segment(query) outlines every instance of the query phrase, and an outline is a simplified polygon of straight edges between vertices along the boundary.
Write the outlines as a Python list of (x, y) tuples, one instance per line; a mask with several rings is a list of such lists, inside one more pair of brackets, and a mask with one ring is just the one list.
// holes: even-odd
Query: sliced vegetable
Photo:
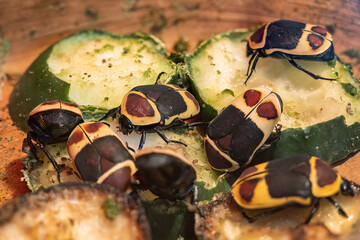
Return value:
[[(205, 119), (212, 119), (237, 96), (247, 88), (264, 87), (278, 93), (284, 101), (284, 111), (279, 123), (283, 126), (281, 140), (272, 146), (262, 157), (262, 161), (284, 156), (290, 156), (302, 153), (314, 154), (330, 162), (339, 160), (360, 149), (359, 130), (360, 115), (355, 113), (360, 111), (360, 100), (358, 96), (360, 85), (353, 77), (350, 68), (337, 60), (329, 63), (312, 61), (298, 60), (298, 64), (315, 74), (330, 78), (337, 78), (337, 81), (315, 80), (306, 74), (291, 66), (287, 60), (270, 58), (260, 58), (255, 72), (246, 85), (244, 85), (249, 59), (246, 55), (246, 42), (251, 33), (247, 30), (236, 30), (217, 35), (202, 43), (192, 54), (185, 58), (192, 85), (192, 89), (200, 102), (202, 107), (202, 114)], [(292, 141), (287, 141), (291, 135)], [(340, 133), (339, 129), (345, 130)]]
[(350, 233), (352, 235), (357, 232), (360, 213), (358, 206), (360, 200), (359, 196), (356, 197), (336, 196), (336, 201), (352, 215), (347, 219), (340, 215), (337, 210), (330, 202), (325, 199), (320, 200), (320, 208), (308, 225), (304, 225), (303, 222), (311, 211), (312, 207), (287, 207), (271, 213), (263, 210), (247, 210), (246, 214), (250, 216), (261, 214), (253, 223), (249, 223), (242, 213), (242, 209), (238, 207), (231, 194), (228, 193), (209, 203), (201, 206), (199, 214), (196, 217), (196, 226), (195, 230), (199, 239), (219, 239), (223, 240), (234, 239), (263, 239), (261, 238), (278, 239), (280, 235), (282, 239), (339, 239), (341, 235), (347, 240)]
[(160, 78), (160, 83), (171, 82), (178, 82), (176, 65), (167, 59), (163, 43), (153, 36), (145, 34), (131, 34), (117, 35), (103, 31), (84, 31), (69, 36), (51, 46), (40, 55), (27, 70), (15, 87), (10, 99), (9, 110), (14, 123), (23, 129), (27, 129), (25, 123), (28, 113), (37, 105), (42, 102), (52, 100), (62, 100), (75, 103), (86, 108), (88, 106), (108, 109), (118, 106), (126, 92), (138, 85), (154, 83), (159, 73), (164, 72), (168, 73)]
[[(66, 183), (33, 193), (27, 194), (18, 198), (14, 199), (3, 206), (0, 210), (0, 233), (1, 239), (90, 239), (151, 239), (151, 234), (149, 225), (143, 207), (140, 202), (126, 194), (122, 193), (111, 187), (90, 183)], [(103, 208), (107, 201), (111, 201), (118, 205), (123, 206), (109, 219), (106, 214), (107, 210)]]

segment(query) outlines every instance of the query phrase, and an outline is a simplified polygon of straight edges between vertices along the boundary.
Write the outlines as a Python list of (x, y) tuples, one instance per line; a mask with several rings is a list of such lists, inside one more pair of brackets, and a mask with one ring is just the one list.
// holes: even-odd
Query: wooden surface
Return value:
[[(337, 55), (350, 48), (360, 50), (360, 1), (352, 0), (289, 0), (285, 1), (271, 0), (245, 0), (241, 1), (217, 0), (202, 1), (198, 0), (169, 1), (163, 0), (148, 1), (144, 0), (104, 0), (100, 1), (92, 0), (86, 1), (72, 0), (0, 0), (0, 66), (0, 126), (0, 205), (7, 200), (28, 191), (25, 184), (20, 181), (22, 165), (21, 160), (24, 155), (21, 151), (22, 142), (25, 135), (14, 126), (8, 114), (7, 105), (10, 94), (17, 79), (37, 56), (51, 44), (69, 34), (86, 29), (101, 29), (117, 33), (134, 32), (138, 31), (150, 33), (159, 37), (166, 43), (167, 49), (170, 53), (175, 42), (182, 38), (189, 40), (190, 52), (194, 49), (200, 40), (207, 39), (213, 35), (236, 28), (256, 27), (265, 22), (280, 19), (286, 19), (324, 25), (333, 33), (335, 49)], [(338, 168), (341, 174), (360, 183), (360, 154), (352, 157)], [(5, 46), (10, 46), (8, 52)], [(349, 59), (356, 63), (356, 59)]]

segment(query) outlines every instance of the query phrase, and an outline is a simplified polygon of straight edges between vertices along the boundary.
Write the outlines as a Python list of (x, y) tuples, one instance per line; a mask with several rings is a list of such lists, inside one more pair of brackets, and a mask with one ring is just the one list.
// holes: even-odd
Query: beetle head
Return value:
[(351, 181), (345, 180), (347, 179), (342, 178), (341, 181), (341, 183), (340, 190), (343, 195), (350, 196), (355, 196), (355, 193), (360, 191), (360, 186)]
[(123, 134), (127, 135), (131, 133), (134, 129), (134, 125), (132, 123), (125, 115), (121, 115), (119, 119), (120, 130)]

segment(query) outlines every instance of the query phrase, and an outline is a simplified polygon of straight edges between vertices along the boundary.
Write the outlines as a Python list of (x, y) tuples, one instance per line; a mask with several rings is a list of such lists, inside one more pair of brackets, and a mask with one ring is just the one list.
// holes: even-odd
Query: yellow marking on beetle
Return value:
[[(88, 138), (87, 138), (83, 132), (83, 131), (79, 125), (72, 131), (68, 139), (67, 145), (67, 149), (69, 156), (72, 160), (73, 166), (77, 173), (80, 173), (76, 166), (75, 161), (75, 159), (78, 153), (84, 148), (91, 143)], [(76, 138), (76, 142), (72, 143), (71, 142)], [(81, 140), (80, 138), (81, 136)]]
[[(125, 95), (121, 104), (121, 109), (120, 114), (125, 116), (130, 120), (133, 125), (138, 126), (145, 126), (159, 123), (161, 119), (161, 116), (155, 103), (146, 97), (143, 93), (135, 91), (130, 91)], [(147, 117), (149, 116), (142, 117), (134, 116), (128, 113), (126, 109), (127, 101), (130, 94), (140, 95), (142, 97), (147, 100), (149, 104), (152, 108), (154, 112), (154, 116), (153, 116)]]
[(135, 159), (139, 158), (145, 155), (156, 153), (156, 154), (160, 154), (169, 155), (181, 160), (182, 161), (186, 164), (193, 167), (193, 165), (189, 163), (189, 160), (187, 159), (181, 154), (171, 148), (167, 148), (156, 147), (152, 148), (148, 148), (137, 151), (135, 155)]
[[(311, 32), (311, 33), (321, 36), (327, 40), (329, 41), (333, 41), (332, 35), (327, 31), (325, 32), (327, 32), (325, 36), (324, 36), (319, 33), (312, 30), (313, 27), (322, 27), (318, 25), (308, 24), (306, 24), (306, 25), (303, 31)], [(324, 30), (326, 30), (325, 28)]]
[(318, 198), (326, 197), (334, 195), (339, 192), (341, 183), (341, 177), (338, 173), (336, 180), (330, 184), (329, 184), (325, 186), (319, 186), (318, 184), (317, 177), (318, 173), (316, 169), (316, 160), (320, 159), (316, 157), (315, 157), (311, 157), (309, 161), (310, 165), (310, 174), (309, 178), (312, 184), (312, 195)]
[(263, 34), (262, 41), (258, 43), (252, 41), (251, 42), (250, 37), (248, 43), (249, 43), (249, 47), (254, 50), (259, 49), (260, 49), (264, 48), (266, 42), (268, 27), (271, 23), (272, 22), (270, 22), (265, 25)]
[[(297, 196), (291, 196), (287, 197), (275, 198), (271, 197), (265, 177), (267, 174), (267, 172), (263, 172), (265, 173), (258, 174), (251, 177), (246, 178), (246, 176), (244, 181), (240, 181), (233, 185), (232, 191), (234, 198), (238, 205), (246, 209), (258, 209), (271, 208), (285, 205), (290, 202), (294, 202), (304, 206), (309, 206), (312, 202), (312, 198), (310, 197), (305, 198)], [(253, 195), (249, 202), (237, 196), (240, 196), (240, 189), (243, 182), (248, 181), (254, 179), (259, 179), (253, 191)]]
[(268, 56), (274, 52), (280, 52), (285, 53), (291, 55), (317, 55), (322, 53), (329, 49), (329, 48), (332, 44), (332, 42), (320, 35), (317, 35), (325, 39), (322, 45), (316, 49), (315, 50), (311, 47), (309, 42), (308, 41), (308, 36), (311, 34), (315, 34), (311, 32), (303, 32), (303, 33), (297, 44), (296, 48), (292, 49), (286, 49), (276, 48), (266, 49), (265, 51)]
[(115, 164), (115, 165), (104, 173), (98, 178), (97, 183), (100, 184), (104, 182), (109, 176), (118, 170), (122, 168), (126, 168), (126, 167), (130, 168), (130, 175), (133, 176), (137, 171), (137, 169), (133, 160), (125, 160), (125, 161)]
[(39, 112), (42, 112), (54, 110), (63, 110), (75, 113), (81, 116), (82, 117), (83, 116), (81, 111), (76, 105), (70, 104), (69, 104), (66, 102), (58, 100), (56, 100), (54, 101), (42, 103), (38, 105), (29, 113), (29, 117)]

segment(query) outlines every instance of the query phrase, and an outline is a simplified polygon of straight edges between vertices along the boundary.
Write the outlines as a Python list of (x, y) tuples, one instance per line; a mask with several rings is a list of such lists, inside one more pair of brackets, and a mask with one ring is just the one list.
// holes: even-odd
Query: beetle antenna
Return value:
[(163, 74), (166, 74), (166, 72), (163, 72), (159, 73), (159, 75), (157, 77), (155, 84), (158, 84), (158, 82)]
[(251, 56), (249, 62), (246, 75), (247, 77), (249, 75), (249, 71), (251, 66), (251, 64), (254, 59), (254, 58), (257, 54), (257, 52), (254, 52)]
[(354, 196), (355, 194), (360, 192), (360, 185), (357, 184), (342, 177), (341, 184), (341, 189), (340, 189), (342, 194), (348, 196)]
[[(249, 63), (249, 65), (247, 74), (247, 78), (244, 83), (245, 86), (247, 82), (251, 76), (255, 69), (257, 63), (260, 56), (260, 54), (258, 51), (250, 58)], [(250, 73), (248, 74), (250, 66), (251, 65)], [(252, 61), (252, 65), (251, 63)]]

